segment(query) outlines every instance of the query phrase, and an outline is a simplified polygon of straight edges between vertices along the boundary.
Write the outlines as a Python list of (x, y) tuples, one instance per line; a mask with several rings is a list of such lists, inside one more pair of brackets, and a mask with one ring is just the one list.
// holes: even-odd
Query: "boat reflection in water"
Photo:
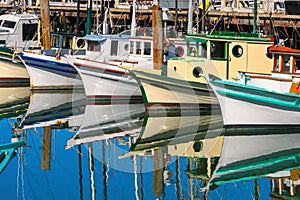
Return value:
[[(268, 127), (264, 126), (250, 129), (246, 127), (237, 127), (223, 128), (223, 121), (219, 112), (210, 112), (206, 109), (195, 112), (185, 110), (180, 113), (172, 112), (164, 108), (145, 111), (144, 104), (127, 104), (117, 103), (109, 105), (94, 104), (78, 98), (71, 98), (72, 95), (44, 94), (33, 92), (28, 111), (22, 119), (21, 125), (26, 131), (26, 148), (22, 148), (24, 154), (18, 154), (18, 158), (11, 161), (1, 175), (2, 180), (17, 180), (18, 186), (16, 194), (15, 184), (8, 181), (5, 187), (7, 199), (18, 199), (21, 195), (27, 199), (58, 199), (62, 198), (83, 199), (213, 199), (259, 199), (280, 198), (286, 196), (299, 196), (298, 188), (299, 178), (300, 131), (298, 127), (286, 129), (278, 127)], [(81, 123), (74, 124), (72, 119), (77, 119)], [(49, 132), (49, 128), (55, 128), (55, 132)]]
[(25, 129), (32, 128), (41, 127), (45, 127), (53, 125), (62, 126), (73, 127), (80, 127), (85, 107), (85, 96), (83, 90), (36, 90), (38, 91), (32, 90), (30, 97), (30, 103), (28, 109), (26, 113), (23, 117), (21, 121), (20, 126)]
[[(169, 172), (170, 158), (176, 156), (176, 163), (183, 157), (187, 159), (186, 169), (185, 169), (191, 193), (189, 194), (191, 198), (199, 197), (205, 195), (210, 199), (216, 197), (221, 190), (226, 195), (225, 190), (229, 192), (233, 190), (232, 184), (239, 188), (238, 184), (253, 182), (252, 194), (256, 195), (263, 194), (258, 186), (254, 187), (259, 179), (263, 177), (268, 178), (272, 181), (272, 191), (270, 191), (270, 196), (277, 197), (284, 194), (284, 182), (290, 187), (290, 192), (284, 195), (296, 196), (296, 188), (299, 183), (299, 173), (300, 137), (299, 128), (287, 130), (273, 127), (263, 127), (254, 129), (246, 128), (224, 128), (220, 130), (218, 126), (212, 126), (206, 131), (200, 128), (204, 120), (200, 121), (197, 131), (189, 133), (184, 131), (182, 137), (178, 134), (174, 137), (169, 135), (180, 132), (186, 128), (176, 121), (174, 117), (146, 117), (146, 122), (141, 133), (134, 144), (132, 144), (129, 152), (123, 156), (144, 156), (145, 154), (153, 156), (154, 172), (154, 180), (155, 184), (161, 185), (159, 194), (163, 194), (163, 182), (169, 182), (172, 178), (167, 176), (174, 173)], [(181, 121), (189, 122), (188, 118), (193, 118), (193, 116), (181, 116)], [(169, 127), (162, 132), (152, 132), (159, 127)], [(172, 126), (167, 126), (172, 120)], [(181, 181), (175, 180), (175, 185)], [(217, 115), (213, 119), (217, 122)], [(179, 169), (175, 169), (176, 173), (178, 173)], [(184, 195), (177, 198), (184, 198)], [(176, 179), (180, 175), (176, 174)], [(176, 168), (180, 166), (177, 163)]]
[(29, 103), (30, 88), (28, 87), (0, 87), (0, 119), (15, 117), (17, 117), (25, 113), (28, 107)]
[(22, 137), (22, 131), (17, 127), (19, 122), (19, 117), (26, 112), (29, 104), (29, 100), (30, 88), (21, 86), (22, 87), (0, 87), (0, 121), (6, 123), (10, 130), (6, 131), (3, 127), (1, 130), (2, 133), (0, 145), (0, 173), (2, 173), (11, 161), (15, 156), (18, 149), (24, 145), (24, 141)]
[(79, 129), (75, 135), (68, 141), (66, 148), (70, 148), (76, 145), (103, 140), (106, 140), (117, 137), (138, 135), (141, 130), (141, 126), (144, 115), (145, 109), (144, 104), (99, 104), (94, 104), (94, 102), (90, 102), (88, 101), (85, 108), (84, 117), (81, 125)]

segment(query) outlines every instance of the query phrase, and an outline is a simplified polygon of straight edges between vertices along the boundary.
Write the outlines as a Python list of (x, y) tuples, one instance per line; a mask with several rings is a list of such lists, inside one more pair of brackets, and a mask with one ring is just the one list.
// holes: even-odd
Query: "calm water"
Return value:
[[(2, 187), (0, 195), (1, 199), (146, 199), (275, 199), (279, 194), (279, 178), (283, 186), (282, 195), (289, 196), (292, 192), (296, 197), (300, 197), (299, 187), (293, 190), (289, 187), (291, 183), (295, 185), (299, 184), (299, 179), (300, 134), (297, 129), (286, 130), (259, 129), (235, 130), (222, 128), (222, 121), (218, 114), (188, 115), (170, 115), (162, 111), (150, 114), (145, 113), (144, 106), (139, 104), (131, 105), (126, 104), (112, 105), (95, 105), (85, 101), (84, 95), (79, 92), (65, 93), (54, 91), (50, 93), (30, 93), (28, 88), (17, 89), (16, 88), (2, 89), (1, 116), (1, 144), (9, 143), (14, 136), (25, 140), (25, 145), (17, 149), (15, 155), (0, 174)], [(292, 177), (292, 181), (285, 177)]]

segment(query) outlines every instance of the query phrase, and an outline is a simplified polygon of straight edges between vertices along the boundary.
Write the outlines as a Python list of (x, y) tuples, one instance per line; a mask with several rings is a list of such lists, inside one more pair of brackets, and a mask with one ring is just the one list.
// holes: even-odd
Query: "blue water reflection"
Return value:
[[(8, 105), (22, 105), (2, 112), (0, 124), (2, 132), (0, 144), (10, 142), (12, 138), (21, 138), (25, 139), (25, 145), (17, 149), (15, 155), (0, 175), (2, 183), (1, 199), (146, 199), (272, 199), (282, 197), (299, 197), (299, 175), (300, 135), (297, 128), (285, 129), (263, 127), (254, 129), (223, 129), (222, 121), (218, 113), (212, 113), (202, 112), (202, 116), (169, 114), (161, 110), (157, 113), (145, 113), (143, 105), (129, 105), (125, 104), (110, 106), (86, 102), (83, 93), (65, 93), (60, 91), (48, 93), (29, 93), (24, 102), (17, 101), (4, 102), (4, 108)], [(21, 96), (16, 99), (25, 99)]]

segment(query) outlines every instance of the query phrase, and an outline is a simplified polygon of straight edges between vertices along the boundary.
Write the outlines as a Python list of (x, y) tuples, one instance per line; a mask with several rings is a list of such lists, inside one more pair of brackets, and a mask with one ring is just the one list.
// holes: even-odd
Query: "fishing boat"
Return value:
[(19, 140), (13, 141), (9, 143), (1, 144), (0, 147), (0, 173), (2, 173), (5, 168), (6, 168), (10, 161), (13, 157), (15, 155), (15, 151), (20, 147), (24, 145), (25, 143), (23, 139), (21, 139)]
[(92, 104), (88, 102), (86, 106), (82, 123), (78, 130), (71, 139), (69, 139), (65, 148), (72, 148), (76, 145), (85, 144), (98, 141), (105, 140), (127, 136), (134, 136), (139, 134), (141, 130), (141, 127), (145, 111), (144, 104)]
[(298, 85), (300, 74), (300, 66), (299, 62), (300, 54), (300, 50), (284, 46), (277, 46), (269, 48), (269, 53), (272, 57), (273, 61), (271, 74), (248, 72), (240, 71), (238, 77), (236, 81), (242, 83), (246, 85), (262, 87), (266, 89), (275, 91), (280, 92), (288, 92), (295, 93), (299, 94), (300, 92)]
[(79, 34), (63, 33), (56, 33), (52, 32), (51, 35), (51, 49), (47, 50), (47, 49), (27, 51), (24, 51), (18, 54), (18, 56), (25, 66), (30, 76), (30, 87), (37, 90), (52, 89), (82, 89), (83, 85), (80, 77), (77, 72), (67, 61), (65, 55), (72, 54), (76, 54), (80, 56), (84, 55), (86, 46), (85, 41), (81, 38)]
[[(201, 74), (197, 74), (199, 81), (187, 81), (176, 78), (166, 77), (145, 72), (135, 71), (130, 71), (137, 80), (142, 91), (146, 106), (150, 108), (152, 103), (164, 105), (165, 104), (170, 105), (170, 101), (172, 107), (182, 107), (183, 105), (190, 104), (196, 109), (202, 103), (215, 105), (220, 104), (224, 123), (225, 126), (237, 126), (250, 125), (254, 126), (267, 125), (289, 125), (298, 126), (300, 123), (299, 119), (300, 109), (299, 104), (300, 96), (298, 95), (286, 93), (281, 93), (258, 87), (241, 84), (233, 81), (228, 81), (212, 76), (208, 76)], [(194, 91), (203, 88), (204, 83), (200, 81), (203, 76), (206, 80), (206, 98), (203, 98), (203, 94), (198, 94)], [(182, 98), (182, 96), (186, 97), (188, 94), (194, 98)], [(162, 81), (166, 84), (161, 84)], [(182, 88), (188, 88), (185, 90)]]
[(1, 86), (29, 86), (29, 76), (26, 69), (16, 54), (19, 52), (29, 48), (33, 48), (38, 46), (38, 39), (37, 35), (38, 23), (38, 17), (34, 15), (26, 13), (19, 14), (15, 13), (11, 13), (9, 14), (4, 14), (0, 16), (0, 68), (1, 72), (0, 81)]
[[(87, 99), (91, 101), (108, 101), (115, 100), (124, 101), (136, 99), (136, 101), (142, 101), (141, 93), (136, 82), (126, 70), (118, 67), (118, 66), (123, 65), (128, 67), (148, 69), (153, 69), (153, 42), (152, 32), (144, 28), (141, 34), (134, 37), (130, 37), (128, 42), (125, 47), (127, 51), (126, 54), (122, 54), (117, 58), (112, 57), (108, 60), (105, 61), (88, 57), (84, 59), (74, 57), (70, 59), (70, 63), (72, 63), (79, 73), (83, 81)], [(173, 54), (175, 55), (175, 48), (179, 49), (177, 55), (180, 56), (184, 56), (186, 52), (185, 43), (182, 39), (176, 39), (170, 38), (170, 40), (174, 45), (174, 50)], [(116, 50), (120, 48), (115, 41), (116, 44), (111, 47), (111, 55), (113, 55)], [(121, 43), (122, 49), (125, 43)]]
[(167, 74), (174, 73), (178, 73), (183, 78), (187, 78), (194, 75), (185, 70), (192, 69), (194, 72), (206, 74), (212, 74), (221, 78), (232, 80), (238, 77), (238, 71), (252, 72), (269, 73), (272, 69), (272, 59), (266, 55), (268, 49), (274, 45), (274, 38), (271, 36), (266, 36), (259, 33), (233, 32), (212, 31), (205, 34), (190, 34), (185, 37), (188, 52), (186, 57), (177, 59), (175, 58), (169, 60)]
[(224, 123), (224, 125), (233, 125), (237, 126), (242, 125), (257, 125), (294, 126), (299, 126), (300, 122), (299, 118), (300, 114), (300, 96), (296, 94), (275, 92), (260, 87), (250, 86), (234, 82), (235, 81), (228, 81), (213, 77), (211, 77), (208, 81), (210, 85), (217, 97), (221, 107)]
[(27, 112), (23, 115), (20, 121), (19, 127), (25, 129), (40, 127), (55, 126), (62, 128), (72, 128), (77, 129), (81, 124), (84, 111), (85, 107), (85, 98), (83, 90), (74, 91), (48, 90), (41, 92), (42, 91), (36, 92), (32, 91), (31, 93), (29, 105)]

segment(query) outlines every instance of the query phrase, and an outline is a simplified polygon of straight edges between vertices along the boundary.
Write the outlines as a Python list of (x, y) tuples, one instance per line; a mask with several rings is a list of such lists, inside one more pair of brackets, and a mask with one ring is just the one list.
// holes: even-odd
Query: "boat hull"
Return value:
[(298, 126), (300, 123), (300, 96), (296, 95), (273, 92), (262, 88), (247, 86), (241, 84), (219, 80), (215, 80), (211, 82), (220, 104), (224, 121), (224, 125), (293, 125)]
[(0, 87), (24, 87), (29, 86), (29, 76), (27, 71), (23, 64), (18, 63), (14, 63), (13, 60), (3, 60), (1, 57), (0, 60), (0, 69), (1, 73), (0, 78)]
[(131, 72), (137, 81), (141, 89), (143, 96), (144, 103), (148, 109), (152, 109), (162, 107), (173, 109), (177, 108), (181, 109), (190, 109), (195, 110), (195, 108), (205, 108), (209, 109), (218, 108), (218, 101), (216, 97), (206, 83), (198, 83), (190, 81), (177, 79), (150, 73), (144, 71), (140, 71), (132, 70)]
[(83, 86), (81, 79), (74, 67), (68, 63), (65, 57), (55, 58), (57, 57), (23, 52), (20, 56), (30, 76), (30, 85), (32, 89), (67, 89), (82, 88)]
[(100, 62), (84, 59), (77, 59), (72, 63), (79, 73), (82, 79), (87, 99), (91, 101), (116, 102), (115, 103), (131, 101), (140, 102), (142, 101), (141, 93), (137, 83), (131, 76), (128, 71), (120, 68), (115, 64), (104, 62)]

